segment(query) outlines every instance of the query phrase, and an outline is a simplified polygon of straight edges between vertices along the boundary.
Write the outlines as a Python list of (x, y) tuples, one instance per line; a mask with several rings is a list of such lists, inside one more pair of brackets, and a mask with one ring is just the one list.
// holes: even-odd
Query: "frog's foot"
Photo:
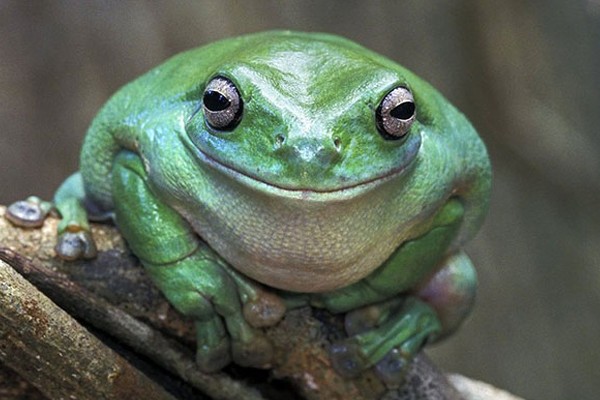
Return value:
[(216, 316), (206, 321), (202, 321), (196, 322), (196, 334), (198, 339), (198, 343), (196, 353), (196, 362), (200, 370), (208, 373), (217, 371), (229, 364), (231, 362), (230, 345), (229, 338), (218, 316)]
[(283, 317), (286, 311), (286, 306), (283, 300), (275, 294), (262, 290), (255, 291), (252, 299), (244, 303), (243, 310), (244, 317), (251, 326), (258, 328), (270, 327), (276, 325)]
[[(382, 359), (375, 364), (375, 371), (379, 378), (390, 387), (398, 387), (403, 384), (408, 368), (414, 357), (423, 346), (435, 337), (440, 328), (439, 323), (437, 323), (436, 328), (424, 329), (414, 334), (411, 338), (407, 340), (401, 345), (390, 350)], [(429, 324), (423, 319), (420, 324)], [(436, 324), (434, 321), (432, 324)]]
[[(267, 338), (262, 330), (258, 329), (248, 322), (240, 308), (237, 308), (242, 304), (238, 303), (228, 312), (218, 312), (222, 315), (230, 337), (231, 358), (236, 364), (247, 367), (264, 368), (271, 367), (274, 354), (274, 350), (272, 344)], [(223, 302), (230, 302), (227, 298)]]
[[(261, 368), (269, 368), (275, 353), (271, 343), (260, 329), (276, 325), (285, 314), (286, 308), (284, 301), (277, 295), (264, 289), (262, 285), (247, 278), (239, 273), (225, 262), (221, 260), (217, 261), (217, 256), (213, 254), (215, 266), (219, 268), (223, 276), (223, 290), (233, 292), (228, 295), (221, 294), (218, 298), (213, 299), (218, 303), (213, 303), (215, 309), (222, 316), (230, 336), (229, 340), (224, 330), (218, 327), (218, 321), (210, 326), (208, 330), (200, 329), (198, 335), (198, 350), (197, 359), (199, 367), (208, 370), (217, 370), (228, 364), (232, 359), (237, 365)], [(230, 355), (225, 351), (230, 348)], [(209, 334), (205, 337), (202, 331)], [(207, 343), (206, 337), (210, 339)]]
[(252, 366), (262, 368), (269, 367), (275, 353), (271, 343), (260, 329), (276, 325), (283, 317), (286, 311), (286, 306), (283, 300), (275, 294), (266, 290), (258, 283), (250, 280), (225, 263), (221, 266), (226, 270), (227, 274), (235, 284), (242, 306), (242, 321), (237, 321), (238, 329), (229, 330), (234, 334), (238, 332), (242, 333), (232, 336), (231, 351), (233, 360), (238, 364), (244, 366)]
[[(217, 371), (232, 361), (241, 366), (260, 368), (270, 368), (274, 354), (273, 346), (261, 329), (257, 328), (280, 318), (278, 305), (281, 301), (274, 295), (268, 296), (257, 284), (253, 284), (242, 277), (235, 277), (236, 273), (205, 244), (200, 242), (197, 249), (190, 255), (179, 260), (166, 264), (153, 265), (147, 261), (143, 261), (146, 269), (171, 303), (183, 314), (196, 320), (197, 346), (196, 360), (200, 369), (208, 373)], [(246, 315), (250, 315), (252, 322), (248, 321)]]
[[(281, 300), (274, 295), (269, 295), (265, 292), (247, 302), (247, 292), (241, 289), (232, 283), (221, 285), (222, 292), (212, 299), (210, 308), (216, 312), (208, 321), (201, 321), (196, 323), (197, 335), (197, 363), (200, 369), (206, 372), (215, 372), (227, 365), (232, 361), (239, 365), (247, 367), (264, 368), (270, 368), (274, 355), (273, 346), (259, 327), (271, 326), (279, 321), (285, 310), (281, 311)], [(202, 313), (206, 313), (208, 309), (205, 304)], [(228, 277), (223, 281), (229, 281)]]
[(330, 351), (333, 367), (344, 377), (355, 377), (364, 371), (374, 366), (376, 371), (384, 381), (392, 385), (402, 382), (408, 365), (414, 356), (426, 342), (436, 335), (441, 329), (437, 316), (431, 307), (413, 296), (405, 299), (397, 298), (373, 305), (346, 314), (346, 329), (350, 337), (333, 345)]
[(82, 178), (80, 173), (75, 173), (65, 180), (55, 195), (55, 207), (62, 217), (57, 229), (58, 233), (57, 243), (55, 249), (57, 256), (64, 260), (71, 261), (79, 259), (87, 259), (94, 258), (97, 254), (96, 246), (92, 236), (88, 220), (88, 213), (84, 205), (86, 201)]
[(96, 257), (97, 253), (95, 242), (90, 232), (77, 226), (75, 227), (71, 226), (71, 228), (67, 228), (67, 230), (59, 234), (55, 248), (56, 254), (63, 260), (71, 261), (81, 259), (90, 259)]
[(196, 361), (200, 370), (207, 373), (215, 372), (226, 366), (232, 361), (239, 365), (247, 367), (264, 368), (270, 368), (274, 353), (272, 345), (261, 330), (252, 327), (244, 319), (239, 298), (235, 292), (234, 285), (225, 284), (215, 296), (203, 295), (199, 292), (207, 293), (206, 289), (202, 289), (198, 292), (188, 292), (182, 296), (178, 294), (165, 293), (171, 302), (181, 312), (196, 319), (196, 330), (197, 344)]
[(52, 208), (52, 204), (50, 202), (42, 201), (39, 197), (31, 196), (25, 200), (16, 202), (12, 204), (7, 208), (5, 218), (18, 227), (27, 228), (37, 228), (41, 227)]
[(265, 290), (263, 286), (256, 282), (252, 281), (239, 273), (227, 264), (224, 267), (228, 274), (235, 283), (243, 305), (243, 315), (246, 321), (254, 328), (262, 328), (274, 326), (283, 318), (287, 308), (286, 304), (282, 298), (272, 292)]

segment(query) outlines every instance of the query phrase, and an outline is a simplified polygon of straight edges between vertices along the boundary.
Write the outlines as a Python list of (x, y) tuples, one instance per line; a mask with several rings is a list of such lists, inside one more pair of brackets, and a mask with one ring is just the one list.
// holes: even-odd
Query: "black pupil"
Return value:
[(395, 118), (405, 120), (410, 119), (413, 115), (415, 110), (415, 106), (413, 102), (408, 101), (403, 103), (402, 103), (390, 111), (390, 115)]
[(216, 91), (210, 90), (205, 92), (203, 97), (203, 101), (206, 108), (211, 111), (221, 111), (227, 109), (231, 105), (231, 101), (227, 99), (224, 95)]

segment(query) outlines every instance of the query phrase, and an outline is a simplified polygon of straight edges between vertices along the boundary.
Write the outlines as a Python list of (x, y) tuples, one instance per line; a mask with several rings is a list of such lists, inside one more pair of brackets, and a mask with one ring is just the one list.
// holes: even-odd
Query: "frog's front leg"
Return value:
[[(440, 298), (433, 306), (419, 298), (420, 294), (427, 300), (432, 299), (436, 287), (469, 287), (465, 292), (471, 293), (474, 286), (474, 274), (463, 273), (462, 269), (472, 269), (472, 265), (462, 252), (439, 263), (458, 230), (465, 210), (458, 199), (450, 199), (432, 219), (431, 227), (427, 233), (405, 243), (373, 274), (349, 287), (315, 297), (313, 305), (324, 307), (333, 312), (346, 312), (346, 328), (349, 338), (332, 346), (332, 361), (337, 370), (345, 376), (354, 376), (366, 369), (375, 366), (385, 380), (393, 384), (401, 381), (407, 365), (416, 353), (425, 343), (438, 337), (442, 332), (454, 328), (443, 326), (444, 320), (456, 325), (465, 313), (446, 318), (457, 305)], [(470, 303), (471, 296), (457, 296), (457, 302)], [(458, 284), (454, 283), (458, 276), (471, 276), (473, 279), (464, 279)], [(460, 271), (462, 274), (449, 274), (444, 271)]]
[[(390, 300), (363, 307), (345, 314), (346, 331), (350, 338), (335, 345), (332, 350), (334, 362), (338, 369), (349, 375), (357, 374), (361, 364), (365, 367), (374, 366), (377, 373), (387, 383), (393, 385), (401, 383), (408, 366), (414, 356), (425, 344), (442, 339), (456, 330), (470, 312), (474, 301), (476, 286), (476, 276), (474, 268), (470, 260), (464, 252), (460, 251), (444, 259), (434, 274), (426, 279), (414, 290), (409, 293), (395, 297)], [(361, 345), (356, 349), (356, 342)]]
[[(154, 281), (175, 308), (196, 321), (197, 337), (197, 360), (201, 369), (208, 372), (218, 370), (233, 360), (240, 365), (262, 367), (269, 366), (273, 351), (270, 343), (257, 327), (275, 322), (282, 316), (284, 308), (278, 306), (278, 299), (267, 296), (267, 306), (260, 300), (265, 298), (258, 285), (237, 274), (213, 251), (204, 243), (180, 215), (156, 196), (149, 187), (147, 175), (138, 156), (125, 151), (118, 155), (114, 163), (112, 178), (116, 221), (133, 252), (138, 256)], [(248, 318), (252, 325), (244, 318), (244, 307)]]
[(341, 374), (347, 377), (354, 377), (374, 365), (382, 380), (392, 384), (401, 383), (407, 366), (417, 352), (440, 332), (441, 328), (438, 318), (433, 309), (424, 302), (413, 296), (399, 297), (347, 313), (345, 320), (346, 330), (349, 338), (333, 344), (330, 350), (333, 366)]

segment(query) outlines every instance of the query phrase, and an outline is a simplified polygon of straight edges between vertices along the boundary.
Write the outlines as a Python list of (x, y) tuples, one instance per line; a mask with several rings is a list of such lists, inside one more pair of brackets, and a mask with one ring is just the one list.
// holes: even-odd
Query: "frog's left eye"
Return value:
[(239, 123), (242, 114), (243, 104), (238, 90), (233, 82), (226, 78), (222, 77), (215, 77), (207, 84), (203, 97), (203, 109), (207, 123), (214, 129), (226, 131), (231, 130)]
[(401, 86), (392, 90), (384, 97), (376, 111), (376, 117), (378, 129), (384, 138), (393, 140), (402, 138), (407, 134), (416, 117), (416, 110), (413, 96), (409, 89)]

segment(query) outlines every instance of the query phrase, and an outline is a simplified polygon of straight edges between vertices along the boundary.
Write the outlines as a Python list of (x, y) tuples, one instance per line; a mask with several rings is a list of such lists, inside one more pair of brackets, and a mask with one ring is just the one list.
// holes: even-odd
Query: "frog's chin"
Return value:
[(370, 191), (402, 174), (406, 167), (405, 165), (390, 170), (386, 172), (368, 179), (347, 185), (323, 189), (309, 188), (291, 188), (272, 183), (255, 176), (245, 173), (220, 162), (198, 148), (197, 154), (202, 158), (204, 163), (220, 173), (243, 185), (274, 196), (294, 199), (311, 200), (320, 201), (349, 199)]

